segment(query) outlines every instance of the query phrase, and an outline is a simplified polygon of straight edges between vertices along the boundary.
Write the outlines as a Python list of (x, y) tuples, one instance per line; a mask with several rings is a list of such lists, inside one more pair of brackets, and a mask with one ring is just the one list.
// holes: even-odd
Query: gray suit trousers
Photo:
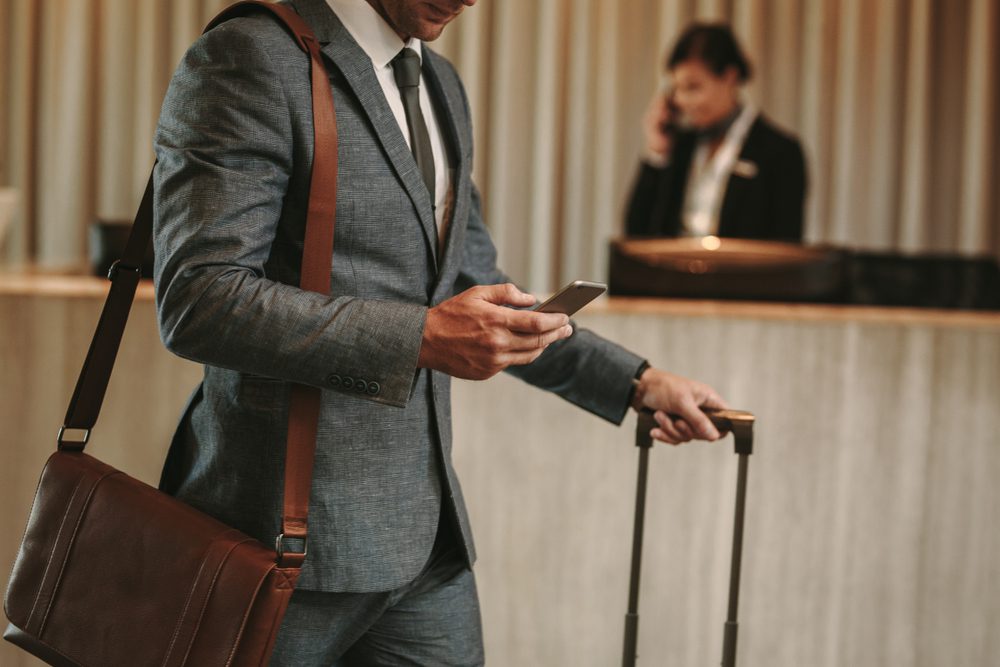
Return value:
[(282, 625), (270, 667), (363, 667), (396, 666), (472, 667), (484, 664), (482, 627), (475, 579), (462, 554), (450, 522), (442, 515), (432, 552), (422, 571), (414, 580), (392, 591), (371, 593), (335, 593), (301, 590), (295, 591)]

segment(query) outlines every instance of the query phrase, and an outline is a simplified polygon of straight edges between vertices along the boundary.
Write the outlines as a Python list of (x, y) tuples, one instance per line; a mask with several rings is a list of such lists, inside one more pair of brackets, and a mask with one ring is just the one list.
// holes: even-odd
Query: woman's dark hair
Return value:
[(722, 75), (728, 67), (735, 67), (740, 82), (747, 82), (751, 76), (751, 67), (730, 28), (727, 24), (694, 23), (689, 26), (677, 41), (667, 61), (667, 69), (671, 70), (679, 64), (690, 59), (698, 59), (705, 63), (710, 70), (718, 76)]

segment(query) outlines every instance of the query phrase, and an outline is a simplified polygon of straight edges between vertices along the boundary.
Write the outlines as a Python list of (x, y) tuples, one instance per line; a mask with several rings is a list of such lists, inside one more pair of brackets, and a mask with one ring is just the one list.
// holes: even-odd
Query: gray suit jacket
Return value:
[[(161, 335), (170, 351), (205, 364), (204, 378), (183, 414), (166, 463), (161, 486), (187, 502), (270, 544), (280, 527), (289, 382), (323, 387), (310, 509), (308, 555), (299, 585), (304, 589), (362, 592), (393, 589), (416, 576), (431, 550), (441, 506), (455, 520), (469, 563), (475, 556), (461, 491), (451, 461), (450, 377), (416, 366), (427, 309), (469, 286), (507, 281), (481, 217), (478, 194), (470, 178), (472, 151), (470, 115), (463, 87), (450, 63), (425, 48), (424, 71), (455, 166), (455, 205), (444, 250), (439, 256), (431, 202), (414, 159), (379, 86), (370, 61), (323, 0), (295, 0), (291, 3), (313, 28), (328, 62), (339, 127), (339, 182), (331, 296), (297, 289), (313, 146), (308, 60), (274, 19), (261, 15), (231, 20), (201, 37), (184, 57), (170, 84), (156, 133), (155, 210), (156, 292)], [(572, 337), (552, 347), (533, 364), (511, 372), (617, 423), (625, 415), (629, 385), (642, 359), (580, 328)]]

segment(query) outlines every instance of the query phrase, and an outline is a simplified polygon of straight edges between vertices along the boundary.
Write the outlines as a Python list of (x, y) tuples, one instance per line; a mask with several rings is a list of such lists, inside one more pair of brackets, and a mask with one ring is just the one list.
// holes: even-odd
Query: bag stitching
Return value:
[[(84, 476), (82, 474), (75, 486), (65, 509), (44, 570), (37, 589), (36, 594), (27, 618), (25, 622), (25, 630), (30, 632), (30, 629), (35, 612), (48, 578), (49, 571), (55, 558), (60, 539), (73, 506), (73, 502), (84, 480)], [(44, 619), (43, 617), (42, 624), (37, 633), (40, 637), (42, 627), (44, 627)], [(53, 596), (55, 592), (53, 588)]]
[[(268, 638), (268, 642), (265, 646), (265, 651), (261, 658), (260, 666), (265, 667), (272, 652), (276, 641), (276, 636), (280, 630), (284, 615), (290, 602), (290, 595), (288, 600), (280, 610), (276, 610), (274, 614), (275, 618), (272, 620), (270, 633)], [(285, 585), (292, 584), (288, 587), (294, 591), (294, 587), (297, 576), (293, 579), (292, 575), (285, 568), (275, 568), (273, 571), (278, 573), (283, 579)], [(285, 587), (280, 590), (287, 590)]]
[(201, 564), (192, 584), (183, 609), (177, 620), (171, 640), (161, 666), (166, 665), (171, 655), (185, 617), (189, 608), (202, 575), (206, 561), (203, 557)]
[[(30, 518), (34, 512), (38, 499), (42, 480), (44, 476), (45, 468), (48, 468), (48, 461), (36, 485), (36, 492), (33, 498), (31, 507), (29, 511), (29, 521), (25, 523), (25, 527), (22, 533), (22, 538), (20, 544), (23, 546), (30, 524)], [(9, 596), (10, 592), (10, 587), (5, 591), (4, 604), (5, 613), (9, 619), (11, 617), (11, 613)], [(7, 581), (13, 580), (13, 572), (17, 561), (15, 559), (15, 565), (11, 566), (10, 574)], [(21, 548), (18, 550), (20, 555)]]
[[(246, 627), (246, 625), (254, 605), (250, 604), (247, 608), (241, 621), (239, 630), (230, 650), (229, 655), (224, 667), (231, 667)], [(251, 599), (254, 603), (256, 601), (264, 582), (271, 571), (275, 569), (274, 565), (262, 576), (258, 582)]]
[[(182, 665), (186, 664), (195, 640), (207, 607), (219, 577), (224, 567), (237, 547), (245, 543), (253, 541), (249, 538), (246, 538), (232, 545), (220, 561), (210, 584), (205, 594), (201, 609), (198, 615), (195, 630), (191, 635), (188, 645), (181, 663)], [(251, 599), (247, 609), (252, 609), (254, 600), (256, 596), (254, 595)], [(238, 643), (241, 632), (238, 632), (236, 642)]]
[(100, 485), (108, 478), (115, 475), (124, 475), (124, 473), (118, 470), (113, 469), (110, 471), (106, 472), (96, 479), (86, 498), (83, 502), (82, 508), (71, 536), (66, 551), (62, 564), (51, 594), (50, 600), (38, 631), (38, 636), (41, 637), (50, 612), (53, 606), (62, 582), (62, 578), (67, 564), (71, 555), (77, 534), (89, 509), (90, 504), (94, 494)]

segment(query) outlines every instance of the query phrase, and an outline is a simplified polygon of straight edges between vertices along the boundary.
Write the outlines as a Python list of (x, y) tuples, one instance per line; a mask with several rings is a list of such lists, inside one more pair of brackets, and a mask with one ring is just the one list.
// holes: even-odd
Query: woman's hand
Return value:
[(669, 160), (672, 143), (672, 135), (664, 129), (674, 120), (668, 100), (668, 94), (660, 89), (652, 98), (643, 117), (643, 129), (646, 142), (646, 152), (648, 161), (657, 165), (663, 165)]

